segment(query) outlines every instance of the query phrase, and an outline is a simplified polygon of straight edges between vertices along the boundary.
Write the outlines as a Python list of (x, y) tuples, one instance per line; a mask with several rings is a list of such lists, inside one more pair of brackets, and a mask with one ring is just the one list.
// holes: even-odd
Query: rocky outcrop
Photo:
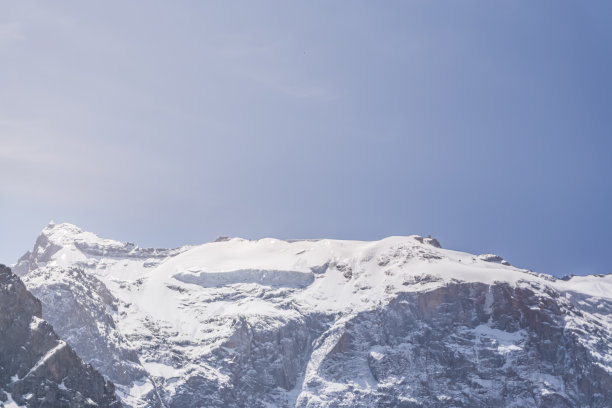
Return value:
[(510, 263), (501, 257), (501, 256), (493, 254), (480, 254), (478, 258), (486, 262), (497, 263), (508, 266), (510, 266)]
[[(384, 308), (361, 313), (343, 324), (341, 333), (310, 378), (306, 378), (304, 397), (298, 400), (297, 407), (493, 407), (609, 407), (612, 403), (612, 375), (585, 349), (583, 331), (570, 328), (569, 321), (582, 318), (582, 312), (558, 293), (552, 292), (545, 297), (528, 287), (515, 287), (505, 284), (457, 283), (423, 293), (402, 293)], [(602, 355), (612, 353), (612, 333), (602, 333)]]
[[(118, 301), (101, 281), (77, 268), (68, 268), (60, 275), (52, 276), (48, 270), (40, 269), (34, 271), (26, 278), (37, 279), (48, 282), (44, 291), (37, 287), (32, 288), (32, 292), (42, 303), (47, 310), (54, 309), (54, 314), (45, 314), (45, 318), (55, 327), (58, 334), (86, 361), (92, 362), (96, 369), (105, 373), (106, 378), (122, 383), (132, 378), (140, 378), (146, 374), (140, 365), (135, 350), (131, 349), (121, 334), (117, 331), (113, 315), (117, 310)], [(100, 359), (100, 356), (113, 356), (113, 359)], [(112, 342), (106, 341), (112, 338)]]
[(50, 325), (42, 319), (41, 303), (28, 291), (22, 281), (5, 266), (0, 265), (0, 341), (0, 399), (3, 403), (29, 407), (120, 407), (121, 404), (114, 394), (114, 385), (106, 380), (89, 365), (82, 362), (70, 346), (58, 338)]

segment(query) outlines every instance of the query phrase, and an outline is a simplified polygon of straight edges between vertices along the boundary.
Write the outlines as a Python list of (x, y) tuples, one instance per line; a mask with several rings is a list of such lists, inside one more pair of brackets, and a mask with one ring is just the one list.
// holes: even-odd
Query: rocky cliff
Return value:
[(5, 266), (0, 265), (0, 402), (7, 407), (25, 406), (30, 407), (121, 407), (121, 404), (114, 394), (114, 385), (106, 380), (89, 365), (82, 362), (70, 346), (58, 338), (50, 325), (42, 319), (42, 304), (26, 288), (22, 281)]

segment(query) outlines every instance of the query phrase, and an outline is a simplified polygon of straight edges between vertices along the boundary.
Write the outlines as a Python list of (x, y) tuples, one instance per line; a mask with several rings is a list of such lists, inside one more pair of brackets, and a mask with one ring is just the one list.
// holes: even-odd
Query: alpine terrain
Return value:
[[(13, 269), (42, 304), (42, 317), (52, 324), (58, 334), (79, 356), (115, 384), (117, 394), (126, 407), (405, 407), (612, 407), (612, 276), (576, 276), (564, 280), (514, 267), (498, 256), (469, 254), (441, 248), (437, 240), (418, 236), (392, 237), (373, 242), (329, 240), (299, 240), (220, 238), (216, 242), (173, 249), (152, 249), (101, 238), (72, 225), (50, 223)], [(49, 390), (77, 387), (77, 378), (69, 376), (62, 384), (58, 372), (78, 366), (69, 348), (51, 334), (43, 339), (33, 339), (37, 332), (53, 333), (41, 319), (37, 302), (23, 294), (29, 305), (19, 321), (19, 334), (11, 338), (15, 356), (26, 355), (19, 350), (23, 341), (32, 361), (2, 363), (2, 387), (22, 390), (31, 375), (47, 370), (60, 385)], [(54, 365), (52, 359), (61, 347), (66, 364)], [(3, 284), (21, 285), (4, 272)], [(97, 396), (103, 396), (102, 380), (96, 380)], [(37, 399), (43, 396), (37, 387), (32, 393)]]
[(84, 363), (66, 343), (58, 338), (49, 324), (41, 318), (41, 304), (26, 288), (22, 281), (5, 266), (0, 266), (0, 406), (11, 408), (22, 406), (30, 408), (39, 407), (51, 408), (56, 407), (76, 408), (87, 407), (118, 407), (122, 405), (115, 396), (113, 384), (107, 381), (89, 365)]

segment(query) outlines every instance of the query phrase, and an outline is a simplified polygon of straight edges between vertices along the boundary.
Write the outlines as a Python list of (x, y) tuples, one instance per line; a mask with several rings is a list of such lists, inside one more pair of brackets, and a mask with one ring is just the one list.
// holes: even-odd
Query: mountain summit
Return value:
[(437, 240), (418, 236), (391, 237), (375, 242), (331, 240), (225, 239), (201, 245), (167, 249), (141, 248), (133, 244), (104, 239), (70, 224), (49, 224), (14, 269), (43, 304), (43, 316), (81, 357), (114, 382), (124, 404), (131, 407), (520, 407), (612, 407), (612, 275), (579, 277), (563, 280), (514, 267), (500, 257), (492, 254), (474, 255), (441, 248)]

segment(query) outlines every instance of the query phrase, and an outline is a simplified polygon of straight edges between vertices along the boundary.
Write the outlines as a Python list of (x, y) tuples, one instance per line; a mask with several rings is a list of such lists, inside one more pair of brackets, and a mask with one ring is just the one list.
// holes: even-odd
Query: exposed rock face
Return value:
[[(47, 309), (53, 307), (54, 313), (48, 316), (51, 324), (58, 323), (58, 334), (75, 349), (78, 355), (86, 361), (96, 361), (96, 368), (104, 372), (107, 377), (113, 381), (124, 382), (131, 378), (139, 378), (146, 374), (139, 363), (137, 353), (127, 345), (121, 333), (117, 331), (112, 315), (117, 309), (118, 302), (101, 281), (77, 268), (68, 268), (59, 276), (51, 276), (49, 270), (43, 269), (37, 269), (27, 276), (28, 279), (37, 279), (48, 282), (45, 292), (35, 289), (33, 292)], [(100, 359), (99, 356), (113, 356), (113, 359)], [(106, 340), (113, 339), (112, 343)]]
[[(334, 345), (319, 364), (319, 368), (307, 379), (308, 397), (298, 400), (298, 407), (352, 407), (356, 406), (397, 407), (607, 407), (612, 400), (612, 375), (591, 356), (581, 341), (583, 336), (580, 330), (568, 329), (565, 319), (580, 318), (581, 312), (556, 292), (543, 297), (531, 288), (518, 288), (505, 284), (487, 285), (475, 283), (457, 283), (423, 293), (404, 293), (399, 295), (385, 308), (361, 313), (345, 323), (335, 337)], [(610, 355), (612, 337), (610, 332), (602, 334), (600, 352)]]
[(0, 401), (9, 406), (48, 407), (120, 407), (122, 403), (115, 397), (113, 383), (105, 381), (103, 377), (89, 365), (82, 362), (69, 345), (58, 338), (49, 324), (42, 319), (41, 303), (28, 291), (22, 281), (5, 266), (0, 264)]
[(150, 250), (99, 238), (68, 224), (46, 227), (33, 250), (21, 259), (18, 268), (26, 284), (42, 300), (44, 316), (80, 355), (116, 383), (122, 400), (131, 407), (364, 407), (579, 407), (600, 408), (612, 406), (612, 276), (574, 277), (566, 281), (520, 269), (493, 255), (479, 256), (442, 249), (432, 237), (393, 237), (377, 242), (332, 241), (328, 240), (296, 241), (224, 239), (214, 243), (171, 250)]

